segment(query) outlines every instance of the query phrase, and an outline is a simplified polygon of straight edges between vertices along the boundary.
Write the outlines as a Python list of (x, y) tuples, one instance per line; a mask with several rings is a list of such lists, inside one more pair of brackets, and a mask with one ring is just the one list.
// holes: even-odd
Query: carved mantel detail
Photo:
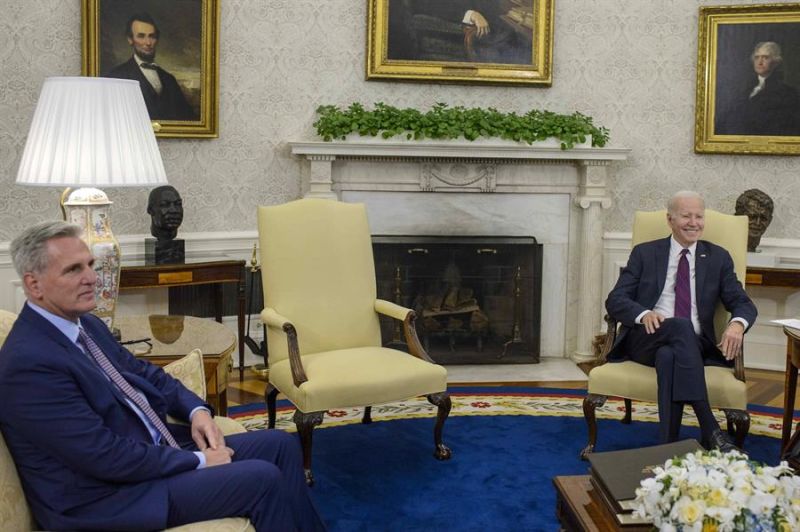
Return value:
[(496, 164), (479, 164), (460, 162), (448, 163), (422, 162), (421, 167), (420, 180), (420, 189), (427, 192), (442, 191), (446, 188), (461, 189), (469, 188), (478, 190), (482, 192), (494, 192), (496, 188)]
[(566, 291), (553, 297), (563, 297), (567, 313), (563, 320), (576, 323), (571, 338), (566, 333), (562, 353), (579, 362), (593, 360), (592, 341), (601, 328), (603, 296), (600, 292), (602, 277), (603, 210), (611, 206), (611, 198), (608, 192), (609, 173), (614, 167), (627, 159), (630, 150), (618, 148), (581, 148), (562, 150), (558, 147), (540, 147), (504, 142), (465, 142), (368, 140), (355, 142), (289, 142), (292, 153), (302, 161), (303, 183), (301, 187), (304, 197), (341, 198), (343, 193), (401, 192), (406, 193), (451, 193), (456, 192), (541, 195), (545, 199), (567, 194), (575, 207), (562, 214), (576, 230), (569, 243), (570, 270), (574, 267)]

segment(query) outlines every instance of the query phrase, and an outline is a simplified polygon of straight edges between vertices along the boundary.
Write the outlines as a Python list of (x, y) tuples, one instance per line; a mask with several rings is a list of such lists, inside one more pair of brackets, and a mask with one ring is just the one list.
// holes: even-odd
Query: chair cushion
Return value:
[[(609, 362), (592, 369), (589, 374), (588, 392), (594, 394), (612, 396), (644, 401), (657, 402), (657, 385), (655, 368), (647, 366), (631, 361)], [(746, 410), (747, 402), (746, 383), (736, 379), (732, 369), (714, 366), (705, 366), (705, 376), (709, 397), (709, 402), (713, 408), (724, 408)]]
[(302, 361), (308, 380), (299, 387), (294, 387), (288, 358), (271, 365), (269, 380), (279, 390), (302, 412), (326, 411), (330, 409), (379, 404), (444, 391), (447, 386), (447, 373), (444, 367), (424, 361), (401, 351), (379, 347), (362, 347), (322, 352), (303, 356)]

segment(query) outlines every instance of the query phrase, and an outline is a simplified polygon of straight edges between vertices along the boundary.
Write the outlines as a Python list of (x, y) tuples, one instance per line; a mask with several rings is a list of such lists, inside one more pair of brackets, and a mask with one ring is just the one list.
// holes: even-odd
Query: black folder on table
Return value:
[(588, 459), (591, 465), (590, 472), (595, 485), (604, 492), (605, 500), (614, 503), (614, 512), (632, 512), (632, 501), (636, 496), (635, 491), (642, 479), (653, 475), (652, 470), (657, 466), (663, 466), (667, 459), (704, 449), (696, 440), (690, 439), (671, 443), (648, 447), (617, 451), (590, 453)]

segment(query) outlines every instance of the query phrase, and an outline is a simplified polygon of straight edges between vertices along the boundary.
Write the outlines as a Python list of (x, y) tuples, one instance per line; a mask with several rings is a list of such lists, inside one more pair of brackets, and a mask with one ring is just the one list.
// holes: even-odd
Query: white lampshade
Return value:
[(167, 184), (166, 175), (152, 126), (138, 82), (133, 80), (89, 77), (50, 77), (44, 82), (24, 150), (16, 180), (19, 184), (44, 186), (85, 187), (152, 186)]

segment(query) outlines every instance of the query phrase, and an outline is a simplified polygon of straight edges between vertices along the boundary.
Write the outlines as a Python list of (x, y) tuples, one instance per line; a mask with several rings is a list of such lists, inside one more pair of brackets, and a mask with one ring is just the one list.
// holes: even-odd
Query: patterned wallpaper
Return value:
[[(221, 0), (220, 139), (210, 140), (159, 140), (170, 183), (181, 191), (187, 209), (182, 231), (195, 232), (255, 229), (255, 205), (288, 201), (299, 196), (299, 164), (289, 156), (286, 140), (313, 139), (314, 110), (319, 104), (384, 101), (395, 105), (426, 107), (436, 102), (522, 111), (538, 106), (561, 112), (580, 110), (611, 130), (612, 145), (633, 149), (630, 160), (616, 172), (614, 204), (606, 213), (606, 230), (628, 231), (633, 209), (660, 207), (673, 190), (688, 188), (703, 191), (711, 207), (732, 212), (736, 196), (746, 189), (757, 185), (775, 199), (775, 217), (765, 236), (791, 238), (800, 236), (800, 208), (794, 199), (800, 195), (800, 159), (793, 157), (762, 157), (693, 154), (693, 132), (698, 5), (764, 3), (731, 0), (698, 2), (693, 0), (557, 0), (553, 84), (552, 88), (504, 87), (378, 82), (364, 81), (366, 0)], [(56, 215), (57, 190), (16, 187), (14, 178), (42, 80), (52, 75), (78, 75), (80, 71), (80, 0), (0, 0), (5, 16), (0, 19), (0, 167), (0, 241), (12, 239), (25, 225)], [(117, 234), (148, 233), (147, 190), (110, 190)]]

